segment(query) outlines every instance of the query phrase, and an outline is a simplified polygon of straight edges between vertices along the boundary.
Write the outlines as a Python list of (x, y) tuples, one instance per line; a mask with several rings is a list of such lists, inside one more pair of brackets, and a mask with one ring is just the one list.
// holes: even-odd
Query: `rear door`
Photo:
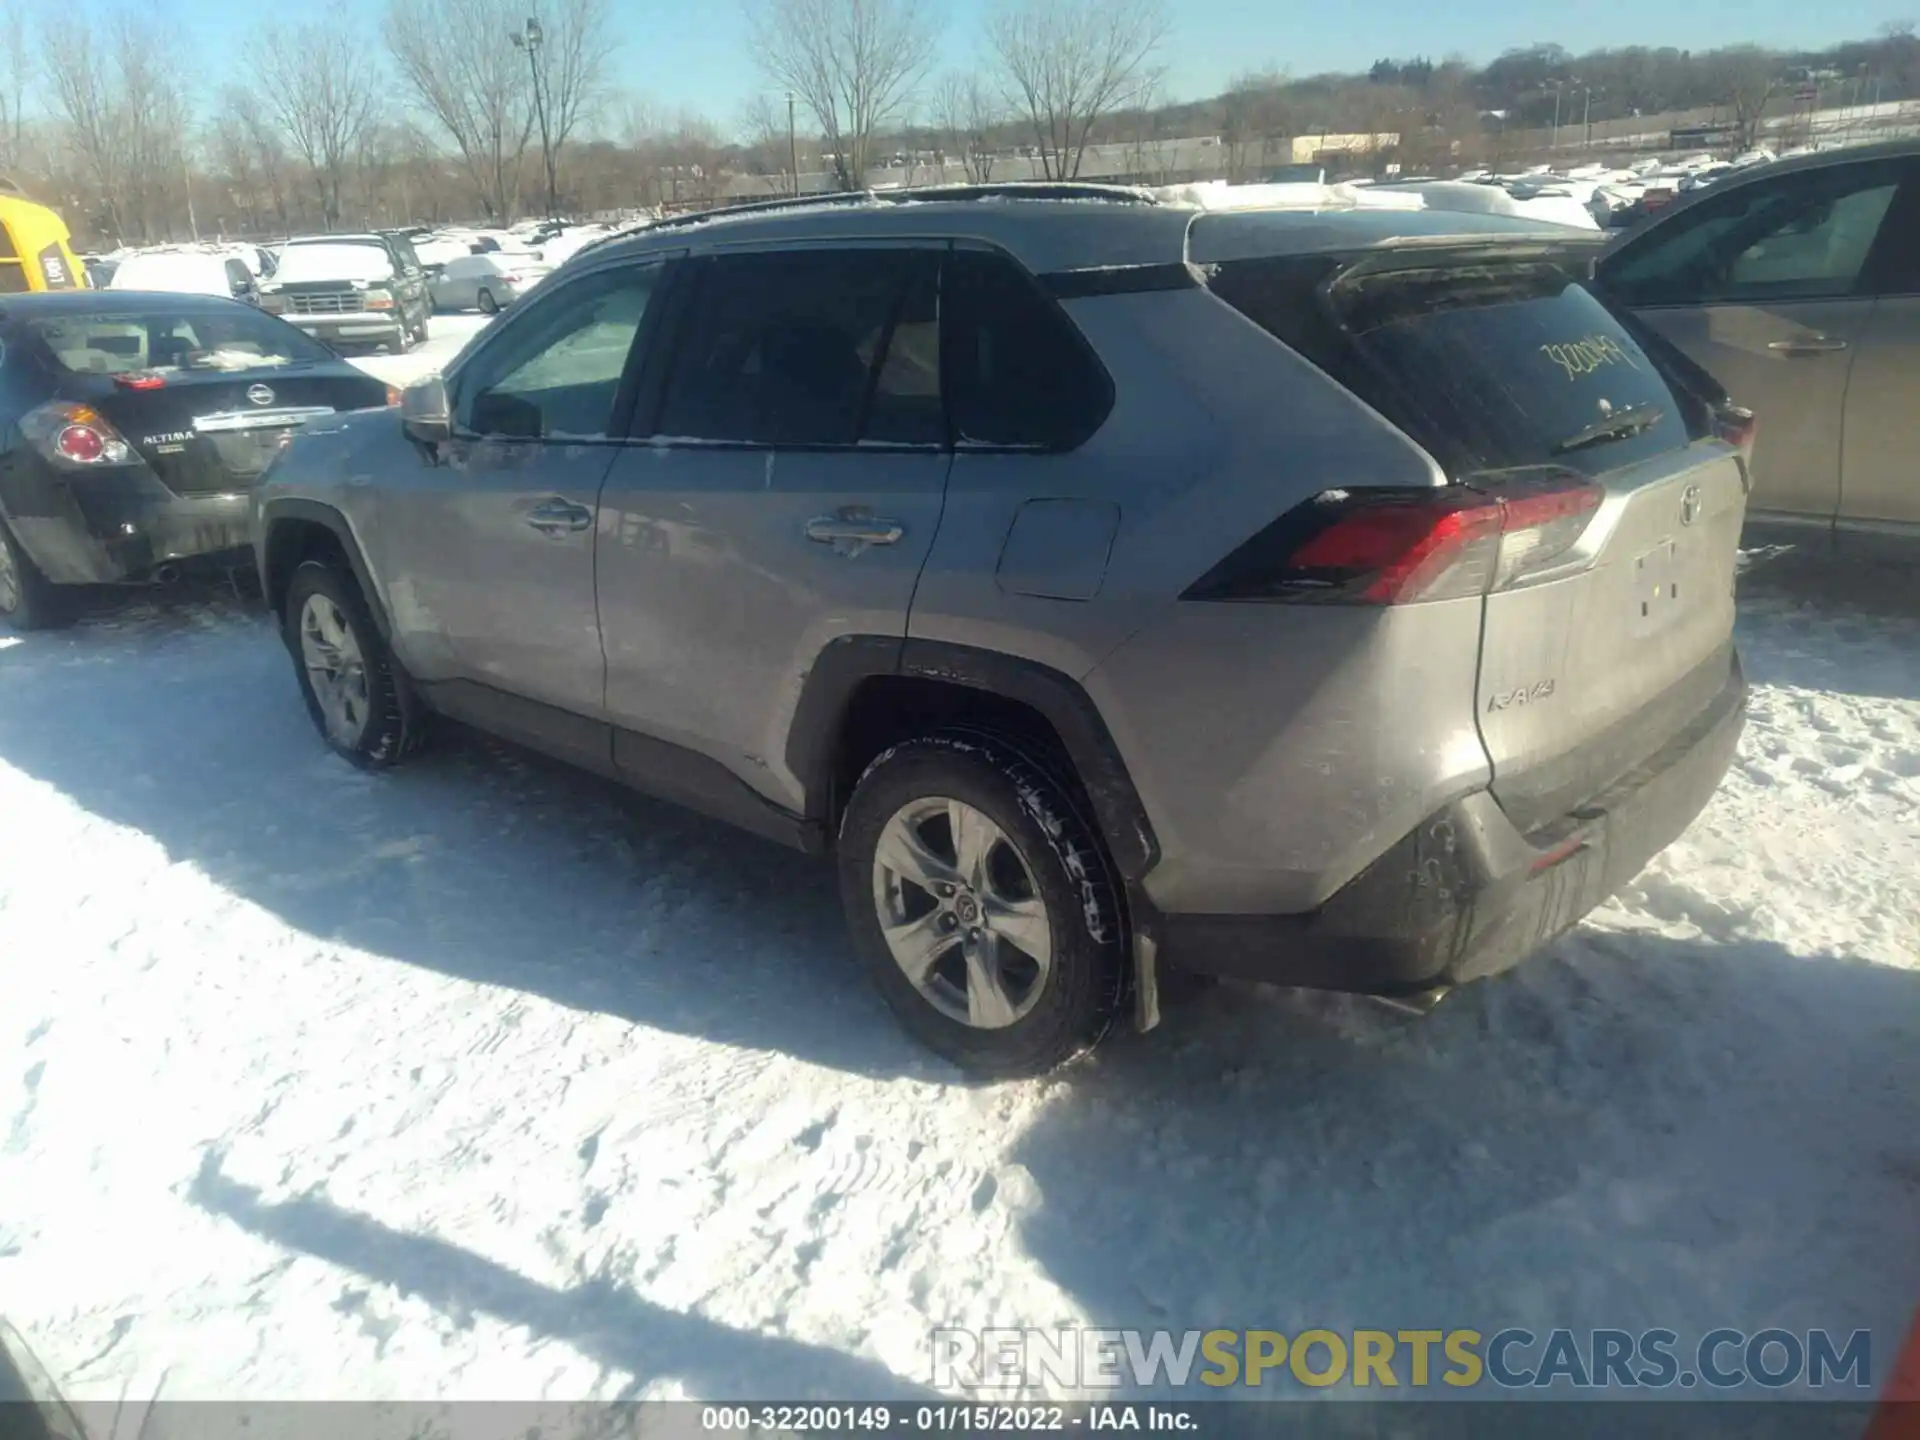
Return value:
[(1920, 527), (1920, 396), (1920, 187), (1911, 172), (1885, 225), (1875, 260), (1875, 302), (1872, 317), (1856, 351), (1846, 402), (1837, 544), (1842, 550), (1871, 542), (1886, 530), (1911, 542)]
[(1754, 459), (1753, 510), (1829, 523), (1840, 504), (1843, 428), (1850, 375), (1874, 311), (1873, 261), (1883, 227), (1910, 164), (1899, 160), (1879, 160), (1798, 171), (1732, 186), (1649, 228), (1602, 261), (1598, 277), (1609, 293), (1717, 378), (1738, 403), (1755, 411), (1762, 422)]
[(803, 680), (822, 650), (842, 635), (903, 637), (915, 586), (938, 526), (950, 457), (940, 391), (936, 277), (943, 244), (731, 251), (692, 262), (652, 413), (637, 422), (642, 442), (622, 450), (606, 482), (598, 548), (598, 599), (607, 654), (607, 702), (618, 762), (651, 788), (672, 791), (675, 778), (635, 732), (710, 757), (778, 806), (798, 811), (803, 788), (786, 763), (786, 742)]

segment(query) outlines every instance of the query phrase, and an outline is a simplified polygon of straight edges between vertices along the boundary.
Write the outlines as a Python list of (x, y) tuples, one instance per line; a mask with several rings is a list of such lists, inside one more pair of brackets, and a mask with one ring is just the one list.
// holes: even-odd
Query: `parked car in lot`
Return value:
[(182, 563), (209, 556), (243, 559), (251, 537), (251, 487), (292, 430), (317, 416), (388, 403), (388, 388), (295, 329), (247, 305), (211, 297), (82, 291), (0, 299), (0, 607), (0, 624), (34, 630), (68, 618), (68, 586), (161, 579)]
[(1611, 249), (1596, 268), (1604, 290), (1715, 376), (1737, 400), (1760, 416), (1748, 526), (1756, 537), (1793, 540), (1856, 554), (1920, 555), (1920, 406), (1914, 401), (1920, 382), (1920, 140), (1825, 152), (1726, 173)]
[(460, 257), (447, 262), (428, 286), (435, 309), (444, 311), (473, 310), (493, 314), (520, 299), (554, 269), (531, 253), (501, 251)]
[(141, 291), (209, 295), (257, 303), (257, 283), (253, 271), (236, 255), (197, 249), (157, 249), (135, 253), (117, 265), (106, 288), (117, 291)]
[(1119, 1012), (1150, 1026), (1166, 968), (1417, 997), (1503, 969), (1575, 922), (1685, 828), (1719, 783), (1743, 722), (1745, 688), (1732, 640), (1734, 564), (1744, 505), (1743, 417), (1715, 409), (1661, 344), (1648, 349), (1583, 283), (1596, 244), (1575, 231), (1501, 216), (1373, 208), (1205, 213), (1105, 186), (1014, 186), (768, 206), (659, 225), (583, 252), (392, 414), (338, 417), (304, 431), (261, 489), (256, 553), (305, 704), (327, 744), (361, 765), (390, 765), (416, 748), (435, 713), (469, 722), (803, 849), (833, 853), (856, 954), (909, 1031), (960, 1066), (998, 1076), (1046, 1070), (1096, 1042)]
[(383, 345), (400, 353), (427, 339), (432, 308), (424, 270), (405, 235), (396, 234), (328, 235), (295, 238), (284, 245), (273, 277), (259, 286), (260, 305), (335, 347)]

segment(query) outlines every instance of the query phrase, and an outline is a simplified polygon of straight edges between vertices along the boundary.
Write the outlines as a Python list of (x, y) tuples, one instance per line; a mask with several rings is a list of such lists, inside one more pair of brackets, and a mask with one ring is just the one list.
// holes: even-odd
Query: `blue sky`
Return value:
[[(1173, 96), (1188, 100), (1217, 92), (1233, 74), (1273, 65), (1301, 75), (1327, 70), (1364, 69), (1374, 58), (1461, 53), (1478, 62), (1514, 46), (1553, 41), (1574, 51), (1634, 44), (1703, 48), (1745, 41), (1780, 47), (1820, 45), (1870, 35), (1885, 21), (1920, 17), (1920, 0), (1699, 0), (1676, 6), (1669, 0), (1614, 0), (1594, 7), (1493, 0), (1371, 0), (1290, 4), (1275, 0), (1167, 0), (1176, 21), (1163, 57)], [(738, 0), (612, 0), (621, 42), (615, 64), (618, 83), (667, 107), (691, 106), (730, 127), (758, 83), (744, 47)], [(248, 19), (281, 7), (235, 6), (231, 0), (157, 0), (166, 14), (178, 17), (182, 53), (196, 55), (224, 73), (231, 66)], [(942, 64), (965, 65), (972, 60), (987, 0), (947, 0)], [(381, 0), (345, 0), (348, 14), (365, 16), (369, 36), (377, 36)]]

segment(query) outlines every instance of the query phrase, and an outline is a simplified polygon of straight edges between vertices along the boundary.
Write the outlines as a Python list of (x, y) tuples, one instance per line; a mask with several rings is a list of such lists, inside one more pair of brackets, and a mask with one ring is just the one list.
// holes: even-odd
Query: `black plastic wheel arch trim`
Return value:
[(288, 523), (315, 524), (331, 533), (344, 554), (383, 641), (391, 641), (391, 623), (360, 548), (344, 515), (334, 507), (319, 501), (290, 497), (268, 502), (261, 520), (256, 558), (263, 595), (271, 595), (274, 576), (268, 572), (275, 526)]

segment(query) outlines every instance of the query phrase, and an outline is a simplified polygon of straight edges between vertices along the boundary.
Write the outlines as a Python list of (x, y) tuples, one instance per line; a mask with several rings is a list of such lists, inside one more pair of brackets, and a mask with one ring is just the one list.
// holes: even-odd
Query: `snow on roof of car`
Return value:
[(278, 283), (295, 283), (312, 280), (384, 280), (393, 276), (391, 258), (384, 245), (344, 240), (291, 242), (284, 251), (274, 277)]
[(223, 255), (202, 251), (152, 251), (135, 253), (120, 262), (107, 288), (115, 290), (142, 290), (226, 296), (232, 293)]

